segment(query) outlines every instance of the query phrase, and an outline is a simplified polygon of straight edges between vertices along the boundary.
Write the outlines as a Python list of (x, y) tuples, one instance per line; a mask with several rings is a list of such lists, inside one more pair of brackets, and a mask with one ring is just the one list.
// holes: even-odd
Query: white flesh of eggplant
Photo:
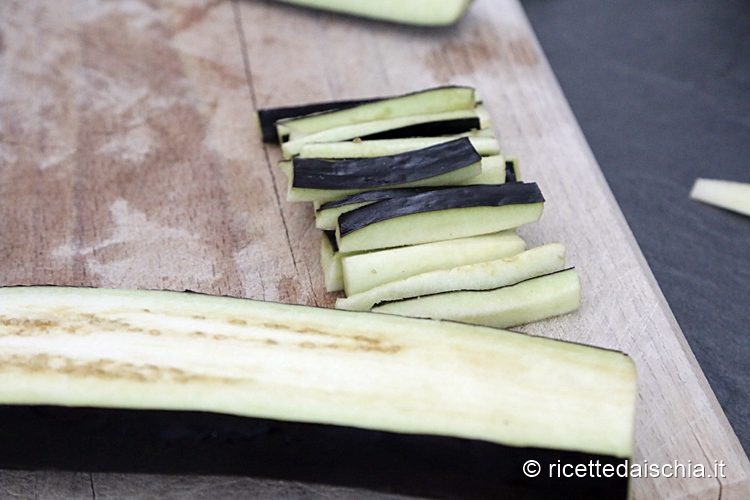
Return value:
[(441, 87), (390, 98), (344, 110), (278, 121), (277, 128), (280, 137), (295, 135), (308, 135), (332, 128), (351, 126), (362, 123), (421, 114), (430, 114), (474, 109), (477, 103), (475, 89), (468, 87)]
[(425, 113), (353, 124), (340, 126), (323, 130), (312, 134), (291, 134), (288, 141), (282, 144), (282, 150), (285, 160), (298, 155), (304, 145), (312, 143), (319, 143), (336, 142), (354, 139), (382, 132), (420, 124), (424, 124), (443, 121), (479, 118), (480, 129), (491, 127), (492, 122), (485, 108), (478, 105), (475, 109), (442, 112), (429, 114)]
[(323, 234), (321, 240), (321, 263), (324, 274), (324, 279), (327, 292), (336, 292), (344, 289), (343, 277), (342, 258), (351, 255), (358, 255), (359, 253), (344, 254), (340, 252), (336, 252), (327, 235)]
[(322, 143), (313, 143), (304, 145), (299, 154), (299, 158), (341, 159), (366, 158), (391, 155), (421, 149), (453, 140), (460, 137), (469, 137), (472, 145), (480, 155), (485, 156), (499, 155), (500, 149), (499, 143), (495, 137), (478, 135), (479, 132), (492, 134), (492, 129), (481, 129), (480, 131), (456, 135), (436, 137), (422, 137), (399, 139), (387, 139)]
[(526, 242), (511, 230), (498, 233), (404, 247), (343, 257), (341, 261), (346, 295), (353, 295), (390, 282), (401, 280), (419, 274), (442, 269), (447, 269), (467, 264), (489, 261), (514, 255), (524, 251)]
[(495, 156), (491, 156), (483, 157), (481, 163), (481, 172), (475, 176), (456, 183), (455, 185), (498, 184), (503, 184), (506, 180), (505, 159), (501, 156), (497, 155)]
[(575, 268), (534, 278), (514, 285), (487, 291), (461, 291), (444, 293), (384, 304), (373, 308), (373, 312), (384, 313), (423, 318), (441, 319), (500, 328), (507, 328), (522, 325), (573, 312), (580, 307), (581, 290), (579, 277)]
[(565, 247), (559, 243), (552, 243), (531, 249), (511, 257), (485, 262), (471, 264), (420, 274), (401, 280), (384, 284), (361, 293), (338, 299), (335, 308), (356, 311), (367, 311), (379, 303), (460, 290), (487, 290), (512, 285), (531, 278), (561, 270), (565, 263)]

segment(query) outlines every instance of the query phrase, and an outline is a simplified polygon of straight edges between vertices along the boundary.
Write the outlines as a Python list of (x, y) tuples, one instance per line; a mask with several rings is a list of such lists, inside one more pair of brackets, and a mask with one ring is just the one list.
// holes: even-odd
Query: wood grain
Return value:
[[(285, 302), (331, 306), (336, 296), (325, 293), (318, 255), (319, 239), (309, 205), (285, 203), (285, 181), (276, 167), (278, 148), (262, 145), (254, 114), (256, 108), (338, 98), (357, 98), (405, 92), (444, 83), (477, 85), (493, 118), (505, 153), (520, 156), (524, 179), (538, 181), (548, 201), (542, 221), (521, 231), (531, 245), (562, 240), (582, 276), (585, 293), (581, 313), (527, 327), (530, 333), (624, 350), (637, 361), (640, 378), (635, 461), (654, 463), (726, 463), (726, 479), (634, 479), (635, 498), (743, 498), (750, 494), (750, 465), (688, 347), (619, 210), (516, 0), (477, 0), (466, 19), (453, 27), (430, 30), (404, 27), (321, 13), (266, 1), (142, 0), (64, 2), (8, 0), (0, 3), (0, 285), (49, 284), (190, 290)], [(191, 477), (0, 471), (0, 490), (9, 496), (55, 498), (122, 497), (230, 497), (347, 498), (355, 492), (342, 489), (240, 478)]]

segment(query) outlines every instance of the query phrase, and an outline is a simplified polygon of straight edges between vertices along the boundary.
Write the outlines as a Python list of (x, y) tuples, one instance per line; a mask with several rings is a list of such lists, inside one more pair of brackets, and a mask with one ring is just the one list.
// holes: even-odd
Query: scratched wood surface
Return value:
[[(623, 350), (635, 358), (640, 375), (635, 461), (654, 463), (726, 463), (726, 479), (634, 479), (634, 497), (746, 498), (750, 493), (750, 464), (720, 409), (634, 241), (516, 0), (477, 0), (468, 16), (455, 27), (433, 30), (408, 28), (315, 12), (265, 1), (145, 0), (73, 0), (69, 2), (8, 0), (0, 1), (0, 285), (45, 284), (175, 289), (331, 307), (335, 297), (325, 292), (318, 257), (319, 238), (309, 206), (284, 201), (284, 179), (275, 167), (280, 151), (261, 144), (253, 112), (259, 107), (400, 93), (446, 83), (475, 85), (482, 93), (506, 153), (520, 156), (524, 179), (538, 181), (548, 200), (542, 221), (521, 231), (531, 245), (561, 240), (569, 247), (569, 261), (579, 268), (585, 289), (580, 313), (527, 327), (528, 332)], [(55, 498), (217, 498), (343, 498), (378, 495), (337, 488), (243, 478), (132, 475), (0, 470), (0, 496)]]

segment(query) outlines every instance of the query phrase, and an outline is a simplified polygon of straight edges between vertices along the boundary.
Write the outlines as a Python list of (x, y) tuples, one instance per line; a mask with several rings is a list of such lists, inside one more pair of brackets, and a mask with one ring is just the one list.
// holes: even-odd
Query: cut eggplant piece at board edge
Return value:
[(691, 199), (741, 214), (750, 216), (750, 183), (744, 183), (724, 180), (699, 178), (695, 182), (690, 194)]
[(637, 378), (634, 363), (622, 353), (500, 330), (458, 324), (175, 292), (47, 287), (0, 288), (0, 466), (154, 472), (219, 472), (338, 484), (407, 493), (491, 497), (504, 493), (512, 496), (578, 498), (607, 494), (627, 498), (628, 478), (588, 478), (584, 481), (524, 477), (523, 463), (533, 458), (545, 467), (561, 459), (575, 463), (592, 460), (619, 465), (632, 457)]

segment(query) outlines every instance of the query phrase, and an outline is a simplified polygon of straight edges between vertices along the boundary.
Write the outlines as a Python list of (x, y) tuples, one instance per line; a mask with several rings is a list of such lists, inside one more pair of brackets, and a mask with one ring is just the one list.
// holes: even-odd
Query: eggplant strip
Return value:
[(338, 247), (345, 252), (394, 247), (491, 233), (513, 228), (538, 220), (542, 213), (544, 198), (535, 183), (509, 183), (511, 184), (451, 187), (419, 194), (409, 197), (386, 200), (344, 213), (339, 217), (336, 233)]
[(390, 282), (402, 280), (423, 273), (502, 258), (518, 254), (525, 250), (525, 241), (512, 231), (505, 231), (497, 233), (424, 244), (345, 256), (341, 260), (346, 295), (353, 295)]
[(291, 135), (309, 135), (329, 129), (348, 126), (391, 118), (407, 117), (411, 115), (440, 113), (452, 111), (469, 110), (474, 109), (477, 103), (476, 93), (474, 89), (469, 87), (448, 86), (429, 89), (393, 97), (380, 99), (374, 102), (348, 109), (283, 120), (277, 122), (278, 135), (282, 140)]
[(464, 323), (502, 328), (518, 326), (570, 313), (580, 308), (581, 287), (579, 278), (575, 268), (565, 270), (533, 278), (514, 285), (486, 291), (460, 291), (441, 293), (417, 298), (391, 302), (374, 307), (373, 312), (383, 313), (422, 318), (442, 319)]
[(467, 133), (444, 137), (418, 137), (397, 139), (365, 140), (324, 143), (311, 143), (303, 146), (298, 156), (301, 158), (338, 159), (369, 158), (396, 154), (420, 149), (463, 137), (468, 137), (476, 151), (482, 156), (492, 156), (500, 154), (500, 145), (490, 129), (480, 129), (480, 130)]
[(390, 137), (395, 138), (416, 137), (420, 135), (438, 136), (442, 135), (455, 134), (459, 131), (466, 132), (490, 127), (492, 123), (487, 111), (480, 106), (475, 109), (419, 114), (384, 119), (330, 128), (311, 134), (290, 135), (288, 140), (282, 144), (282, 151), (284, 158), (288, 159), (298, 155), (303, 147), (308, 144), (334, 142), (370, 137), (375, 138), (380, 134), (388, 132)]
[(356, 311), (367, 311), (377, 304), (383, 302), (389, 302), (453, 291), (474, 291), (494, 289), (511, 285), (539, 276), (562, 270), (565, 262), (565, 247), (559, 243), (552, 243), (531, 249), (513, 256), (491, 261), (476, 263), (416, 275), (405, 279), (384, 284), (361, 293), (338, 299), (335, 308)]
[(408, 183), (447, 173), (480, 162), (482, 158), (475, 150), (468, 138), (461, 138), (448, 142), (439, 144), (422, 149), (398, 154), (372, 158), (350, 159), (332, 161), (294, 158), (293, 163), (293, 187), (329, 190), (339, 190), (377, 188)]

